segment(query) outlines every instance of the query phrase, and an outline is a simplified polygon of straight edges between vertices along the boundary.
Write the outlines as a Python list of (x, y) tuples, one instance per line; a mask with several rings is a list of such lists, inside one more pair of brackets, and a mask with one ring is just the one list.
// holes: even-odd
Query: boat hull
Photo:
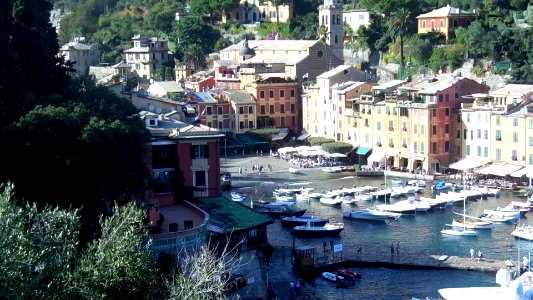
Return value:
[(316, 217), (314, 218), (292, 217), (283, 217), (281, 221), (281, 225), (284, 227), (292, 227), (305, 225), (309, 222), (314, 226), (323, 226), (328, 223), (328, 219), (324, 219)]

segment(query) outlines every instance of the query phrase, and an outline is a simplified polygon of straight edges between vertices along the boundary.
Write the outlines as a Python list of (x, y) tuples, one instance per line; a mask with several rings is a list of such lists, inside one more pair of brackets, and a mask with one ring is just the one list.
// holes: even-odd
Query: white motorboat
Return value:
[(236, 202), (240, 202), (246, 200), (246, 195), (235, 192), (231, 192), (231, 200)]
[(404, 203), (396, 204), (398, 203), (392, 204), (384, 204), (378, 205), (377, 204), (376, 209), (387, 212), (397, 213), (404, 214), (415, 214), (416, 212), (416, 207), (414, 204), (408, 203), (402, 202)]
[(418, 180), (414, 179), (416, 180), (409, 180), (407, 184), (410, 186), (414, 187), (418, 187), (425, 188), (427, 185), (425, 181), (423, 180)]
[(343, 216), (347, 218), (363, 220), (384, 221), (388, 219), (397, 219), (402, 215), (398, 213), (387, 212), (369, 208), (366, 209), (357, 210), (351, 211), (344, 211)]
[(341, 276), (331, 272), (324, 272), (320, 275), (322, 275), (322, 278), (330, 282), (337, 283), (337, 280), (343, 280), (345, 279)]
[(299, 172), (300, 172), (298, 168), (289, 168), (288, 170), (290, 174), (299, 174)]
[(451, 288), (438, 289), (440, 296), (447, 300), (481, 299), (486, 300), (505, 300), (530, 299), (532, 294), (533, 273), (529, 272), (525, 272), (518, 278), (514, 280), (511, 280), (512, 276), (510, 271), (501, 268), (496, 275), (496, 283), (501, 285), (498, 287), (473, 287)]
[(295, 200), (295, 196), (291, 195), (293, 196), (285, 195), (278, 195), (273, 197), (278, 201), (290, 201)]
[(356, 198), (346, 194), (347, 195), (342, 195), (336, 196), (341, 199), (342, 203), (342, 204), (353, 205), (357, 205), (358, 203), (358, 199), (356, 199)]
[(352, 196), (359, 201), (372, 201), (373, 199), (372, 195), (371, 195), (368, 193), (356, 193)]
[(330, 194), (326, 194), (321, 197), (319, 201), (320, 201), (321, 204), (326, 205), (341, 205), (342, 203), (342, 199), (337, 196), (339, 195)]
[(342, 171), (343, 169), (340, 167), (326, 167), (322, 168), (322, 171), (329, 173), (337, 173)]
[(487, 209), (485, 209), (480, 217), (482, 220), (496, 222), (498, 223), (507, 222), (513, 223), (518, 221), (520, 217), (520, 211), (504, 211), (500, 209), (493, 210)]
[(466, 225), (466, 201), (467, 200), (463, 199), (463, 226), (453, 226), (453, 224), (445, 224), (444, 228), (440, 232), (445, 235), (460, 236), (478, 236), (478, 231), (471, 229), (467, 228)]
[(533, 240), (533, 226), (529, 225), (524, 225), (526, 226), (521, 226), (516, 228), (511, 234), (516, 237), (519, 238), (529, 240)]
[(334, 236), (338, 236), (344, 228), (344, 224), (340, 223), (336, 224), (326, 224), (322, 226), (314, 226), (310, 223), (305, 224), (307, 225), (296, 226), (293, 228), (292, 233), (293, 235), (303, 237), (309, 237), (313, 238), (318, 237)]
[(387, 189), (382, 189), (377, 191), (371, 192), (370, 193), (375, 200), (385, 200), (390, 197), (392, 190), (389, 188), (385, 188)]
[(312, 193), (308, 193), (307, 196), (312, 199), (319, 199), (324, 196), (324, 194), (316, 192), (310, 192)]

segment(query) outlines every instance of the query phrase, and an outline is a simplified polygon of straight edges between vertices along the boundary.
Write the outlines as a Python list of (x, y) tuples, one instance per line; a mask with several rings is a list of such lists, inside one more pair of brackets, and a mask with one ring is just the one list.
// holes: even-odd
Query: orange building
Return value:
[(257, 105), (257, 128), (287, 128), (295, 133), (299, 133), (302, 127), (300, 119), (301, 112), (298, 103), (298, 82), (287, 77), (287, 73), (266, 73), (262, 74), (258, 74), (255, 82), (247, 84), (244, 88), (255, 98)]
[(475, 14), (464, 10), (447, 5), (446, 6), (418, 16), (418, 33), (420, 34), (432, 32), (441, 32), (444, 36), (446, 40), (453, 39), (455, 38), (455, 28), (460, 27), (468, 27), (473, 20), (475, 20)]

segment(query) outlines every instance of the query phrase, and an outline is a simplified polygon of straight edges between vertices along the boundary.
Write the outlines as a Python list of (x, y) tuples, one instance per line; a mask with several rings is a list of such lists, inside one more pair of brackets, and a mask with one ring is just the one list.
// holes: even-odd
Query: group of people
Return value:
[[(472, 260), (476, 258), (476, 252), (472, 247), (470, 250), (470, 255)], [(477, 259), (481, 260), (483, 258), (483, 254), (482, 254), (481, 250), (478, 249), (477, 254)]]

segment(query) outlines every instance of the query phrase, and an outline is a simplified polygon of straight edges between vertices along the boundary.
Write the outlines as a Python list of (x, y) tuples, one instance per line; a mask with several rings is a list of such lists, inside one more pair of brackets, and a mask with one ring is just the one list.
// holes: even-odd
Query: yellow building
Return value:
[(164, 64), (172, 61), (173, 59), (171, 54), (170, 54), (167, 41), (158, 37), (150, 38), (140, 35), (135, 35), (132, 39), (133, 43), (133, 47), (124, 51), (126, 59), (126, 63), (130, 65), (134, 71), (138, 74), (138, 76), (146, 80), (153, 78), (155, 74)]
[(250, 0), (241, 0), (238, 6), (222, 15), (222, 23), (234, 22), (236, 23), (247, 24), (259, 22), (279, 22), (284, 23), (289, 21), (293, 16), (293, 11), (292, 0), (288, 3), (276, 6), (274, 1)]

